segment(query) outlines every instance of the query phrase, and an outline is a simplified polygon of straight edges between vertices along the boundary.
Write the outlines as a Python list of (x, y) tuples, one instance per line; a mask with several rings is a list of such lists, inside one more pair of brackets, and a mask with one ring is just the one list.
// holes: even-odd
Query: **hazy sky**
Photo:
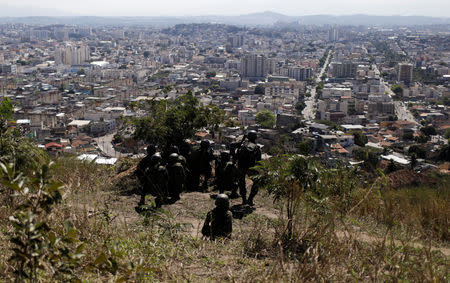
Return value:
[(317, 14), (332, 14), (337, 15), (361, 13), (375, 15), (418, 15), (442, 17), (450, 17), (450, 0), (328, 0), (224, 0), (220, 1), (202, 0), (83, 0), (0, 0), (0, 8), (8, 6), (11, 11), (28, 14), (51, 15), (55, 16), (55, 11), (61, 11), (60, 15), (128, 16), (172, 16), (195, 15), (235, 15), (266, 11), (272, 11), (294, 16)]

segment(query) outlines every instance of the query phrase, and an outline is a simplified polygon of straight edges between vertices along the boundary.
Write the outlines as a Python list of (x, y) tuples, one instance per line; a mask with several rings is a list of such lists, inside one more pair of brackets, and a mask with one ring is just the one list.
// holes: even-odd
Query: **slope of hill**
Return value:
[[(79, 255), (80, 260), (71, 263), (68, 273), (55, 273), (45, 265), (39, 276), (47, 279), (67, 281), (77, 279), (84, 281), (183, 281), (204, 282), (208, 281), (259, 282), (342, 281), (389, 281), (394, 280), (417, 281), (447, 281), (450, 256), (448, 230), (450, 194), (446, 179), (442, 179), (434, 188), (411, 189), (379, 193), (371, 189), (355, 188), (351, 202), (356, 208), (344, 213), (339, 209), (345, 200), (331, 197), (320, 201), (302, 197), (295, 224), (295, 234), (287, 237), (286, 203), (282, 200), (274, 203), (272, 196), (263, 191), (257, 196), (255, 210), (246, 210), (242, 219), (233, 219), (233, 235), (231, 239), (212, 242), (201, 238), (200, 229), (207, 211), (215, 205), (209, 194), (194, 192), (182, 194), (182, 199), (173, 205), (165, 205), (160, 211), (146, 210), (137, 213), (135, 207), (139, 199), (136, 179), (132, 160), (123, 160), (119, 167), (129, 169), (117, 174), (114, 168), (109, 168), (68, 158), (59, 158), (52, 172), (53, 178), (66, 184), (63, 190), (63, 202), (57, 205), (51, 214), (48, 223), (53, 232), (62, 233), (70, 220), (71, 234), (78, 239), (73, 248), (83, 252)], [(1, 206), (0, 212), (0, 281), (13, 281), (16, 266), (7, 260), (11, 255), (15, 241), (10, 239), (14, 229), (8, 219), (12, 212), (9, 206)], [(0, 196), (3, 203), (9, 202), (9, 197), (3, 192)], [(232, 200), (232, 206), (238, 205), (239, 200)], [(53, 253), (46, 252), (47, 258)]]

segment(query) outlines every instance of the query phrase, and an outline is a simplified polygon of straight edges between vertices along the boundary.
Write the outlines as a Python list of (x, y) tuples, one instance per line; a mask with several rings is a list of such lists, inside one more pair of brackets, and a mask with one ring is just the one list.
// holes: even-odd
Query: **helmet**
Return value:
[(216, 207), (229, 210), (229, 197), (225, 194), (219, 194), (216, 199), (215, 202)]
[(162, 157), (161, 157), (160, 153), (156, 153), (151, 156), (151, 160), (152, 164), (156, 164), (162, 161)]
[(200, 147), (203, 149), (208, 149), (210, 147), (210, 143), (209, 140), (202, 140), (200, 144)]
[(149, 144), (146, 149), (148, 155), (152, 156), (152, 155), (156, 153), (156, 146), (153, 144)]
[(230, 155), (229, 151), (223, 151), (220, 153), (220, 157), (221, 161), (225, 161), (226, 162), (230, 160)]
[(179, 154), (179, 150), (178, 147), (173, 145), (174, 146), (170, 146), (169, 149), (168, 153), (169, 152), (170, 153), (174, 153)]
[(257, 132), (253, 130), (252, 130), (247, 133), (247, 137), (251, 142), (255, 142), (257, 138)]
[(187, 157), (188, 156), (191, 149), (190, 144), (188, 142), (184, 141), (180, 146), (180, 152), (183, 156)]
[(178, 162), (178, 157), (180, 156), (176, 153), (171, 153), (168, 158), (168, 162), (169, 164), (173, 164), (177, 162)]

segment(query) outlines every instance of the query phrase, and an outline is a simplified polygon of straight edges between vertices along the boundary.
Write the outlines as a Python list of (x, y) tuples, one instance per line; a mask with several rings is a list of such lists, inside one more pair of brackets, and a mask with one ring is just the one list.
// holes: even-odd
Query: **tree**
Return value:
[(403, 135), (403, 140), (413, 140), (414, 138), (413, 133), (411, 132), (405, 132)]
[(264, 110), (259, 112), (256, 114), (255, 122), (264, 128), (272, 128), (275, 126), (276, 122), (276, 118), (274, 114), (270, 111), (268, 110)]
[(403, 88), (399, 85), (393, 85), (392, 84), (391, 89), (397, 96), (402, 96), (403, 94)]
[(450, 128), (446, 130), (444, 134), (444, 137), (447, 139), (449, 139), (450, 137)]
[(83, 69), (81, 69), (77, 71), (77, 75), (80, 76), (81, 75), (85, 75), (85, 70)]
[(432, 135), (436, 135), (437, 134), (436, 129), (432, 126), (426, 126), (420, 129), (420, 131), (425, 135), (428, 137)]
[(143, 56), (145, 57), (143, 58), (148, 58), (150, 54), (150, 52), (148, 51), (144, 51)]
[(415, 157), (423, 158), (426, 158), (426, 151), (424, 147), (419, 145), (413, 145), (408, 149), (408, 153), (411, 157), (414, 153)]
[(192, 138), (196, 131), (202, 128), (208, 127), (216, 130), (221, 121), (220, 111), (200, 105), (197, 99), (193, 96), (191, 90), (186, 94), (178, 97), (172, 102), (164, 100), (160, 101), (156, 100), (149, 100), (143, 105), (138, 106), (147, 111), (148, 115), (141, 118), (135, 118), (132, 122), (135, 128), (133, 137), (138, 140), (142, 140), (148, 143), (156, 144), (165, 147), (171, 145), (175, 145), (179, 146), (183, 143), (185, 139)]
[(2, 120), (9, 121), (13, 119), (14, 112), (14, 108), (12, 103), (10, 99), (8, 97), (4, 97), (0, 105), (0, 120)]
[(303, 110), (306, 106), (304, 102), (299, 101), (295, 104), (295, 108), (297, 112), (297, 114), (301, 114)]
[(429, 139), (430, 138), (422, 134), (421, 135), (414, 137), (414, 140), (419, 143), (426, 143)]
[(265, 89), (264, 85), (260, 84), (256, 86), (254, 92), (256, 94), (265, 94)]
[(313, 148), (313, 141), (309, 139), (306, 140), (302, 142), (298, 143), (296, 147), (297, 147), (299, 153), (303, 155), (307, 155), (311, 153)]
[(450, 162), (450, 144), (446, 144), (448, 145), (445, 145), (439, 150), (438, 155), (438, 159), (444, 161)]
[(206, 75), (207, 78), (211, 78), (216, 76), (216, 71), (212, 70), (211, 70), (207, 72)]
[(354, 139), (354, 143), (359, 146), (364, 147), (368, 142), (368, 138), (360, 131), (356, 131), (353, 133)]

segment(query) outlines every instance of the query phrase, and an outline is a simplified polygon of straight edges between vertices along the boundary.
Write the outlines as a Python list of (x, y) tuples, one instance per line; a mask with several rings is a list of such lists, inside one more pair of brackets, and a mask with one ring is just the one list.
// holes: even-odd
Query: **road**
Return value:
[[(315, 119), (316, 103), (316, 91), (315, 87), (312, 87), (311, 91), (311, 95), (305, 101), (305, 105), (307, 106), (303, 109), (302, 114), (305, 120), (313, 120)], [(327, 66), (328, 66), (331, 55), (331, 49), (328, 54), (327, 58), (321, 70), (317, 75), (314, 82), (319, 83), (321, 80), (321, 78), (324, 73)]]
[[(404, 103), (405, 102), (399, 101), (394, 101), (395, 113), (399, 121), (400, 120), (405, 120), (411, 122), (412, 122), (418, 125), (419, 124), (415, 119), (411, 112), (408, 109)], [(380, 83), (384, 84), (385, 90), (388, 94), (391, 99), (395, 95), (391, 89), (390, 85), (380, 77)], [(379, 76), (380, 74), (378, 67), (374, 63), (372, 66), (374, 70), (376, 75)]]
[(112, 144), (113, 136), (114, 138), (115, 133), (114, 133), (103, 136), (94, 139), (97, 143), (99, 148), (105, 156), (110, 157), (116, 157), (116, 158), (129, 156), (127, 154), (123, 154), (115, 150)]

